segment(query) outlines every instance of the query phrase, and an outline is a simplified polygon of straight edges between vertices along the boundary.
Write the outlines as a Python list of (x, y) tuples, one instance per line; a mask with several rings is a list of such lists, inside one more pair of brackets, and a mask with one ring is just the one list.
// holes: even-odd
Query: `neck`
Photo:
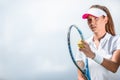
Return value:
[(95, 33), (94, 36), (94, 40), (98, 40), (99, 41), (105, 36), (106, 32), (103, 32), (99, 33)]

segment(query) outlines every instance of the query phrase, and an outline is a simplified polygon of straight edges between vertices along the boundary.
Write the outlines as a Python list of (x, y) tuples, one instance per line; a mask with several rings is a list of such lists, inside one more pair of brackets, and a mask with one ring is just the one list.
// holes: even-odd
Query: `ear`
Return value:
[(104, 20), (107, 25), (108, 19), (108, 18), (109, 17), (105, 16)]

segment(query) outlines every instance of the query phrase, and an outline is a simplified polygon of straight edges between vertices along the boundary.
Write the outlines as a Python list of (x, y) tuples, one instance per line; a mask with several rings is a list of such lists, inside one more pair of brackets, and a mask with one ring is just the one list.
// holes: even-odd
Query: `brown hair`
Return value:
[(111, 15), (107, 7), (99, 5), (93, 5), (89, 8), (98, 8), (102, 10), (107, 14), (108, 20), (108, 21), (105, 27), (106, 31), (107, 32), (114, 36), (116, 33), (115, 32), (113, 20)]

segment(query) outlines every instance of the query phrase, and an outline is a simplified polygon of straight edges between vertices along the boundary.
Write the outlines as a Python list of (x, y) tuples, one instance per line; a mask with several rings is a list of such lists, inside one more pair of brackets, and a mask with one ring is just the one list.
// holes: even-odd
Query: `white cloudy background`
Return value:
[(87, 38), (92, 34), (88, 28), (86, 22), (86, 21), (81, 19), (81, 15), (93, 4), (101, 4), (107, 6), (111, 12), (113, 19), (114, 20), (117, 34), (120, 34), (120, 15), (120, 11), (118, 11), (120, 6), (120, 1), (118, 0), (87, 0), (0, 0), (0, 80), (77, 80), (77, 71), (71, 60), (68, 52), (67, 43), (67, 35), (68, 27), (72, 24), (76, 24), (80, 26), (84, 32), (86, 36), (85, 38)]

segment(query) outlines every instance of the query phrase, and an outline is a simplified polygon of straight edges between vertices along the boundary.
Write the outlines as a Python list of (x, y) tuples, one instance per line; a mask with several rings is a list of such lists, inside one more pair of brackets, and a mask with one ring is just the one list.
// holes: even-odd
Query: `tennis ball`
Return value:
[(81, 48), (79, 49), (84, 48), (83, 40), (79, 40), (81, 41), (78, 41), (78, 47)]

